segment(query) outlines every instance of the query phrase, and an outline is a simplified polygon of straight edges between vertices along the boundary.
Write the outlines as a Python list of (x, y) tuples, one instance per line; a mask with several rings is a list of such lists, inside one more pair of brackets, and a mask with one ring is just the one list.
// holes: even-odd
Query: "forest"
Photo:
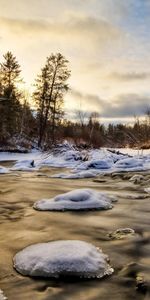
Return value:
[(19, 150), (27, 151), (33, 148), (45, 150), (51, 149), (53, 146), (66, 140), (81, 148), (118, 147), (126, 147), (142, 149), (146, 149), (150, 148), (150, 108), (148, 107), (142, 120), (137, 116), (133, 116), (134, 121), (133, 124), (110, 123), (107, 126), (101, 122), (99, 112), (86, 113), (86, 107), (84, 111), (76, 111), (76, 120), (69, 120), (64, 109), (64, 103), (65, 95), (70, 88), (68, 81), (71, 74), (69, 67), (69, 62), (61, 53), (51, 54), (46, 59), (46, 63), (35, 78), (34, 87), (34, 91), (31, 95), (20, 88), (23, 81), (21, 66), (12, 52), (8, 51), (3, 57), (3, 61), (0, 64), (0, 150), (14, 151)]

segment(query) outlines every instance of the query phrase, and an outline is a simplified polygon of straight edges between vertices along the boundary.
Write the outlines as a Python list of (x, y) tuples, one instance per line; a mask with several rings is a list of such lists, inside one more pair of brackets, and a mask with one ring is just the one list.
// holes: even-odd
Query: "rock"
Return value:
[(140, 275), (139, 274), (136, 278), (136, 290), (141, 293), (144, 294), (147, 292), (148, 288), (148, 284), (144, 278), (144, 276)]
[(111, 239), (115, 239), (118, 240), (123, 239), (127, 237), (130, 237), (135, 235), (135, 231), (133, 229), (129, 228), (121, 228), (119, 229), (115, 230), (117, 231), (112, 232), (108, 235)]
[(129, 180), (130, 181), (134, 183), (134, 184), (138, 184), (142, 182), (144, 180), (144, 176), (142, 175), (136, 174), (132, 176)]

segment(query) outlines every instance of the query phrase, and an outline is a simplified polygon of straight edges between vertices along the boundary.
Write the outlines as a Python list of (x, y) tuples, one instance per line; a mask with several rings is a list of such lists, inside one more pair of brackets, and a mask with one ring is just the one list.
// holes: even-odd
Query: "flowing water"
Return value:
[[(75, 180), (67, 180), (44, 177), (44, 175), (61, 171), (59, 170), (45, 168), (39, 172), (32, 173), (20, 172), (0, 176), (0, 286), (9, 300), (25, 300), (29, 299), (36, 300), (103, 300), (107, 299), (116, 300), (125, 300), (130, 299), (145, 300), (149, 300), (149, 287), (150, 261), (149, 255), (150, 251), (150, 198), (144, 191), (144, 186), (149, 186), (150, 174), (145, 174), (146, 179), (144, 184), (135, 184), (127, 179), (132, 174), (113, 176), (109, 175), (102, 177), (99, 181), (91, 179)], [(13, 268), (12, 259), (15, 254), (26, 246), (36, 243), (63, 239), (75, 239), (89, 242), (101, 248), (109, 256), (111, 265), (115, 270), (112, 276), (93, 280), (70, 279), (66, 280), (36, 279), (21, 276)], [(43, 198), (50, 198), (60, 193), (64, 193), (77, 188), (90, 188), (106, 192), (113, 195), (117, 195), (118, 201), (111, 210), (103, 211), (73, 212), (41, 212), (37, 211), (32, 208), (34, 202)], [(112, 240), (107, 236), (112, 231), (125, 227), (130, 227), (136, 231), (136, 235), (118, 240)], [(146, 282), (138, 289), (136, 285), (137, 276)]]

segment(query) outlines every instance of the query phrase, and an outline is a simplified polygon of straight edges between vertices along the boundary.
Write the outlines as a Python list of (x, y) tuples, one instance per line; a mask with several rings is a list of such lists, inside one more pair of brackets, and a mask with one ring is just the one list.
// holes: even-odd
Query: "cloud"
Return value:
[(78, 102), (78, 107), (74, 105), (76, 111), (79, 109), (89, 114), (91, 112), (98, 112), (102, 118), (110, 118), (114, 119), (119, 118), (117, 119), (124, 118), (128, 118), (132, 117), (136, 115), (140, 116), (144, 115), (148, 107), (150, 107), (149, 102), (150, 104), (150, 96), (147, 96), (135, 94), (122, 94), (113, 99), (109, 100), (103, 99), (95, 95), (85, 94), (83, 94), (77, 91), (73, 90), (71, 92), (71, 96), (73, 100), (77, 105)]
[(105, 21), (94, 18), (93, 17), (76, 15), (77, 14), (71, 14), (63, 20), (59, 21), (53, 20), (49, 21), (43, 20), (32, 20), (20, 19), (0, 18), (0, 26), (6, 30), (11, 34), (17, 35), (20, 34), (24, 34), (27, 36), (33, 36), (36, 40), (36, 37), (40, 38), (45, 35), (48, 39), (51, 35), (56, 38), (68, 37), (72, 38), (71, 43), (74, 38), (80, 39), (80, 37), (87, 41), (91, 38), (91, 44), (93, 41), (102, 42), (106, 42), (110, 39), (118, 39), (121, 35), (120, 30), (116, 27), (109, 23)]
[(145, 80), (150, 78), (150, 72), (134, 72), (120, 73), (114, 72), (110, 75), (109, 76), (109, 77), (115, 80), (122, 81), (128, 81), (141, 80)]

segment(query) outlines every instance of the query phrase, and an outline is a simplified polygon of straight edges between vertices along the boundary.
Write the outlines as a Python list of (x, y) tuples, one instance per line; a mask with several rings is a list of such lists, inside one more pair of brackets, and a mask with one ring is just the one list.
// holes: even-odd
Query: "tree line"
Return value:
[(3, 56), (3, 60), (0, 64), (0, 147), (12, 148), (19, 147), (30, 148), (34, 146), (45, 149), (49, 148), (65, 139), (69, 140), (79, 146), (86, 147), (99, 147), (103, 146), (112, 147), (123, 147), (128, 146), (132, 147), (147, 146), (150, 142), (150, 109), (145, 114), (145, 120), (141, 121), (137, 118), (132, 126), (120, 124), (109, 124), (107, 127), (99, 121), (99, 117), (97, 113), (91, 113), (85, 121), (83, 116), (84, 112), (78, 111), (76, 121), (67, 121), (64, 109), (64, 97), (69, 88), (68, 81), (71, 73), (68, 66), (69, 62), (61, 53), (52, 54), (47, 58), (45, 64), (35, 79), (34, 90), (33, 94), (29, 97), (20, 87), (23, 82), (21, 75), (21, 67), (12, 52), (8, 52)]

